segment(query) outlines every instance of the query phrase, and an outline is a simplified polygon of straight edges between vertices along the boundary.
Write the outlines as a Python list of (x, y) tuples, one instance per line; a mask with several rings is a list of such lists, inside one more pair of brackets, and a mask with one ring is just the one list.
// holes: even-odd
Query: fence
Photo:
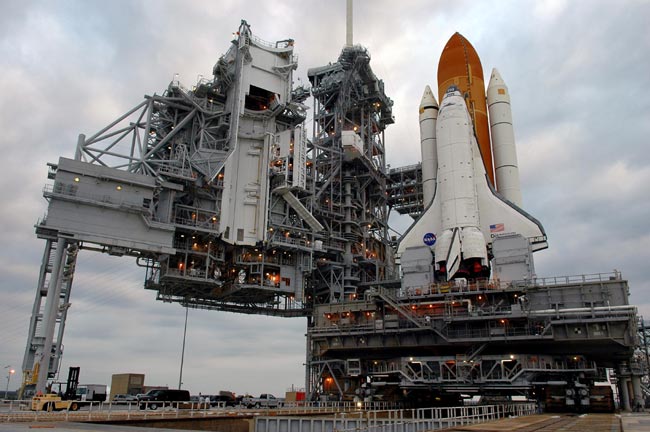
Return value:
[(279, 416), (255, 418), (254, 432), (416, 432), (434, 430), (495, 420), (510, 416), (519, 416), (535, 414), (538, 406), (534, 403), (512, 403), (510, 404), (431, 408), (407, 410), (363, 411), (347, 413), (328, 418), (300, 417), (285, 417)]
[(214, 409), (209, 407), (209, 405), (192, 402), (156, 402), (154, 409), (153, 404), (133, 402), (122, 403), (100, 402), (89, 402), (71, 401), (66, 409), (59, 410), (51, 409), (45, 409), (41, 411), (31, 411), (31, 400), (1, 400), (0, 405), (0, 422), (45, 421), (92, 421), (116, 419), (145, 419), (149, 417), (156, 418), (172, 418), (202, 416), (219, 409), (224, 410), (223, 404)]
[[(53, 421), (96, 421), (141, 419), (188, 418), (227, 415), (237, 412), (238, 416), (268, 415), (272, 413), (276, 415), (317, 414), (329, 415), (354, 411), (358, 406), (351, 402), (310, 402), (306, 401), (284, 402), (281, 407), (275, 408), (247, 409), (241, 406), (236, 407), (226, 406), (223, 401), (214, 406), (209, 406), (204, 403), (192, 402), (129, 402), (125, 403), (97, 402), (76, 402), (79, 410), (65, 409), (58, 411), (31, 411), (31, 400), (0, 400), (0, 422)], [(382, 402), (365, 403), (364, 409), (386, 409), (389, 404)]]

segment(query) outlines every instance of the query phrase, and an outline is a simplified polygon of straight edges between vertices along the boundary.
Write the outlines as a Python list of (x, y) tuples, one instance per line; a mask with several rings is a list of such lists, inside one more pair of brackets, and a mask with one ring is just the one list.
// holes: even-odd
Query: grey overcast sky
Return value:
[[(374, 72), (385, 81), (386, 91), (393, 100), (396, 123), (386, 131), (387, 159), (393, 168), (420, 161), (418, 107), (425, 84), (436, 88), (437, 63), (443, 46), (456, 30), (463, 34), (479, 52), (487, 78), (496, 66), (510, 88), (525, 209), (544, 224), (551, 247), (535, 256), (539, 277), (621, 271), (629, 281), (632, 302), (650, 319), (650, 30), (650, 2), (646, 0), (502, 0), (498, 1), (358, 0), (355, 5), (354, 38), (370, 50)], [(144, 94), (162, 93), (176, 72), (183, 84), (190, 87), (200, 75), (209, 76), (214, 63), (227, 49), (241, 19), (247, 19), (256, 35), (268, 41), (293, 38), (300, 65), (293, 79), (307, 83), (306, 69), (336, 61), (345, 39), (345, 1), (286, 0), (234, 1), (97, 0), (61, 1), (0, 0), (0, 136), (2, 185), (0, 271), (0, 364), (20, 368), (44, 243), (35, 237), (33, 224), (47, 211), (41, 190), (46, 181), (46, 163), (73, 156), (78, 133), (92, 134), (141, 101)], [(81, 366), (81, 383), (110, 383), (111, 373), (146, 373), (146, 385), (177, 385), (185, 310), (180, 305), (155, 302), (155, 293), (142, 289), (144, 275), (132, 260), (82, 252), (79, 258), (66, 330), (62, 367)], [(239, 393), (283, 393), (290, 385), (304, 387), (305, 319), (284, 319), (190, 310), (183, 382), (192, 393), (213, 393), (224, 388)]]

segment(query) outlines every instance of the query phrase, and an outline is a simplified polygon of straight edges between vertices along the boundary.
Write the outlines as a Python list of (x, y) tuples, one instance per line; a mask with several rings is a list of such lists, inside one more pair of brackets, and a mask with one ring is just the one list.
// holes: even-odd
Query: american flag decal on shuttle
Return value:
[(502, 232), (504, 231), (504, 224), (502, 223), (498, 223), (500, 224), (496, 224), (490, 225), (490, 231), (491, 233)]

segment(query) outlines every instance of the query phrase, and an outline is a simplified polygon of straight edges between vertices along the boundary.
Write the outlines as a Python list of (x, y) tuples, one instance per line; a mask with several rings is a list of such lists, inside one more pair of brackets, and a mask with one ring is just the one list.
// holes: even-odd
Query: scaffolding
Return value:
[(388, 201), (385, 190), (389, 180), (386, 174), (384, 129), (395, 121), (392, 116), (392, 101), (385, 95), (383, 82), (376, 77), (369, 65), (370, 57), (367, 50), (359, 46), (346, 46), (342, 51), (337, 62), (323, 67), (309, 69), (308, 74), (314, 99), (314, 138), (309, 147), (309, 159), (313, 161), (314, 203), (313, 214), (325, 223), (328, 240), (323, 250), (315, 253), (316, 270), (312, 281), (316, 305), (356, 298), (368, 287), (378, 282), (395, 277), (388, 233)]

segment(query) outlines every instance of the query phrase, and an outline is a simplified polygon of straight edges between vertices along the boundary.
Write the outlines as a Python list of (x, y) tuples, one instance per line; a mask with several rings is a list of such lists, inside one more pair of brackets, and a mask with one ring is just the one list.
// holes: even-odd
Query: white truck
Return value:
[(86, 385), (81, 385), (77, 387), (76, 394), (76, 398), (78, 401), (89, 402), (105, 402), (107, 397), (107, 386), (102, 384), (88, 384)]
[(241, 404), (248, 408), (278, 408), (284, 406), (284, 399), (278, 398), (271, 394), (261, 394), (258, 398), (250, 397), (243, 397)]

